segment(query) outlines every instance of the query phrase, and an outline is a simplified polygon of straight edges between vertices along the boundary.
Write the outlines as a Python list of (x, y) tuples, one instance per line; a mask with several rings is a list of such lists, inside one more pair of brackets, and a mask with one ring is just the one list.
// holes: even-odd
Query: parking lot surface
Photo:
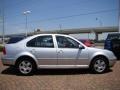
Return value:
[(91, 74), (89, 70), (87, 69), (62, 69), (58, 70), (58, 69), (51, 70), (45, 69), (39, 70), (32, 76), (20, 76), (15, 69), (11, 67), (5, 66), (2, 65), (1, 60), (0, 61), (0, 90), (120, 90), (120, 61), (117, 61), (117, 62), (113, 68), (112, 68), (107, 72), (103, 74)]

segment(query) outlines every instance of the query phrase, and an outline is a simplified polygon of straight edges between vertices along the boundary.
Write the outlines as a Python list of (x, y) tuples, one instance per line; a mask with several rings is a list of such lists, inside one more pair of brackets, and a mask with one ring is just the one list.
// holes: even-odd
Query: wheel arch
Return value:
[(89, 67), (91, 67), (92, 63), (95, 59), (96, 58), (101, 57), (105, 58), (105, 59), (109, 66), (109, 58), (108, 60), (107, 56), (101, 54), (101, 55), (94, 56), (91, 60), (90, 65), (89, 63)]
[(27, 58), (31, 60), (35, 63), (36, 67), (38, 67), (38, 61), (37, 60), (32, 54), (28, 53), (21, 53), (23, 54), (19, 54), (16, 59), (15, 61), (15, 65), (17, 65), (18, 62), (23, 58)]

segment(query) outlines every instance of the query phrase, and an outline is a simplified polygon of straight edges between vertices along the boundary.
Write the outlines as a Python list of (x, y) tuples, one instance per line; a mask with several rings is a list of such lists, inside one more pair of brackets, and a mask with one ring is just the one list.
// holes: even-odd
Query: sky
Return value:
[[(27, 27), (28, 25), (28, 31), (31, 32), (37, 29), (38, 28), (40, 28), (41, 31), (56, 30), (60, 29), (60, 25), (61, 27), (61, 29), (76, 28), (96, 27), (113, 26), (118, 26), (118, 4), (119, 0), (0, 0), (0, 19), (2, 18), (2, 9), (4, 4), (5, 27), (5, 34), (21, 33), (25, 33), (25, 15), (23, 15), (23, 12), (26, 11), (31, 11), (31, 13), (27, 15), (28, 18), (27, 23), (28, 21)], [(2, 34), (2, 20), (0, 20), (0, 33)]]

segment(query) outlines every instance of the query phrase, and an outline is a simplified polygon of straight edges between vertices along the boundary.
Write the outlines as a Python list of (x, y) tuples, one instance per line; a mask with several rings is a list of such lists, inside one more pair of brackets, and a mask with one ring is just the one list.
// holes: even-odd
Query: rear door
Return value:
[(57, 58), (56, 49), (54, 44), (52, 35), (45, 35), (43, 36), (39, 36), (31, 40), (27, 43), (27, 48), (29, 51), (30, 52), (38, 59), (39, 65), (56, 65), (57, 63)]

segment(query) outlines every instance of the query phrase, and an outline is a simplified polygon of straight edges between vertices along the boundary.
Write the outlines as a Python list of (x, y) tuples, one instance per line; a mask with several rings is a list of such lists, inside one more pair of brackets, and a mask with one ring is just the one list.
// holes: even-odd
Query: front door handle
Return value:
[(61, 50), (59, 50), (58, 53), (63, 53), (63, 51)]

